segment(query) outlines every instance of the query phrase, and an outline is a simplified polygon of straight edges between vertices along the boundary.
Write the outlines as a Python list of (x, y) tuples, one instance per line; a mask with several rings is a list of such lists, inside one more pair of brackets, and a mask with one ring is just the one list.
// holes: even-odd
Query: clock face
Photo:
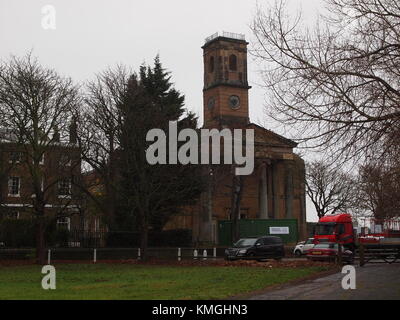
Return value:
[(229, 101), (229, 105), (231, 109), (239, 109), (240, 107), (240, 98), (238, 96), (234, 95), (232, 95), (231, 97), (230, 95)]
[(215, 104), (215, 99), (214, 97), (210, 97), (207, 103), (208, 109), (212, 110), (214, 108)]

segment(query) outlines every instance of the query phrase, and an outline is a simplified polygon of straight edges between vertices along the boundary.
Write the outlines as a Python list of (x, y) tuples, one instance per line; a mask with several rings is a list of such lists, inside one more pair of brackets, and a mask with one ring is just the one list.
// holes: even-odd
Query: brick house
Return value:
[[(79, 188), (75, 187), (80, 183), (82, 174), (81, 169), (80, 151), (73, 136), (70, 136), (70, 141), (65, 143), (59, 141), (52, 143), (50, 148), (44, 153), (40, 162), (41, 176), (41, 190), (46, 198), (45, 215), (54, 218), (57, 226), (61, 226), (70, 230), (74, 228), (80, 229), (83, 222), (81, 216), (83, 201), (82, 195)], [(25, 148), (16, 142), (14, 137), (7, 130), (3, 128), (0, 133), (0, 214), (2, 218), (21, 219), (29, 219), (32, 214), (32, 206), (35, 195), (33, 191), (32, 175), (27, 164), (28, 158), (25, 152)]]

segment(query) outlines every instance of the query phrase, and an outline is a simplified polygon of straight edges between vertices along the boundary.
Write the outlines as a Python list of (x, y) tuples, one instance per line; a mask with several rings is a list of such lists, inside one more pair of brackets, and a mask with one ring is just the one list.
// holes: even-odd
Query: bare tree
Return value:
[(373, 214), (376, 219), (382, 219), (392, 217), (398, 217), (400, 214), (400, 170), (398, 164), (378, 163), (371, 162), (360, 167), (360, 198), (358, 203), (360, 208), (361, 209)]
[(334, 214), (340, 211), (347, 211), (354, 206), (354, 200), (357, 196), (355, 181), (347, 174), (336, 168), (332, 168), (326, 163), (320, 161), (316, 161), (306, 165), (306, 192), (314, 205), (318, 216), (320, 218), (328, 214)]
[(50, 190), (58, 181), (58, 177), (52, 177), (47, 184), (43, 186), (44, 169), (41, 165), (44, 155), (50, 153), (64, 141), (69, 134), (72, 112), (77, 105), (79, 100), (78, 90), (73, 84), (71, 79), (61, 77), (53, 70), (42, 67), (37, 60), (29, 54), (22, 58), (13, 57), (7, 62), (0, 63), (0, 112), (1, 126), (7, 133), (10, 142), (18, 147), (17, 151), (22, 152), (22, 156), (19, 160), (24, 167), (33, 195), (29, 196), (30, 206), (37, 228), (37, 257), (39, 263), (44, 263), (45, 257), (45, 245), (44, 234), (46, 214), (46, 205), (54, 195)]
[[(356, 160), (366, 154), (376, 157), (385, 155), (388, 149), (393, 149), (393, 139), (399, 137), (400, 103), (399, 78), (400, 72), (400, 4), (397, 0), (326, 0), (327, 14), (320, 16), (319, 22), (311, 30), (302, 25), (302, 16), (290, 17), (285, 2), (279, 1), (267, 10), (259, 9), (255, 17), (252, 27), (256, 40), (254, 54), (265, 67), (263, 74), (266, 87), (270, 95), (269, 115), (288, 126), (297, 128), (299, 136), (313, 147), (318, 147), (323, 150), (334, 149), (337, 159), (345, 160), (351, 158)], [(379, 152), (371, 153), (371, 146), (379, 146)]]
[[(129, 77), (131, 73), (128, 69), (122, 66), (108, 69), (100, 73), (96, 76), (96, 80), (88, 83), (84, 106), (81, 110), (78, 118), (80, 123), (79, 128), (79, 142), (82, 152), (82, 158), (89, 166), (89, 170), (93, 170), (94, 174), (99, 177), (104, 188), (104, 195), (102, 199), (95, 197), (89, 192), (86, 193), (91, 199), (95, 201), (96, 206), (103, 212), (108, 226), (113, 228), (115, 221), (117, 198), (117, 151), (120, 146), (120, 141), (122, 122), (122, 114), (121, 107), (126, 90)], [(88, 191), (91, 186), (87, 185), (81, 187), (83, 191)]]

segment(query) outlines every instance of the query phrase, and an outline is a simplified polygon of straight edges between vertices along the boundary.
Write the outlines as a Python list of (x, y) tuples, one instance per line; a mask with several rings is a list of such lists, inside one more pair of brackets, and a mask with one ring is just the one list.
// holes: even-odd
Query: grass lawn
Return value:
[(76, 264), (62, 264), (56, 266), (57, 290), (42, 290), (41, 285), (42, 275), (40, 266), (26, 266), (0, 267), (0, 299), (84, 299), (141, 299), (145, 300), (158, 299), (162, 300), (207, 299), (219, 299), (264, 288), (271, 285), (282, 283), (326, 270), (326, 267), (282, 268), (244, 267), (225, 267), (211, 266), (191, 267), (155, 266), (120, 264), (98, 264), (94, 265)]

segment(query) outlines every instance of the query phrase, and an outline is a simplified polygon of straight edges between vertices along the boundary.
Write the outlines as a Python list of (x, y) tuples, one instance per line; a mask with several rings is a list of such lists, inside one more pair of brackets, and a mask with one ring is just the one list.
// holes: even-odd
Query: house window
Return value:
[(57, 219), (57, 227), (60, 228), (68, 230), (70, 230), (70, 218), (68, 217), (61, 217)]
[(231, 56), (230, 54), (229, 61), (229, 69), (232, 71), (237, 71), (237, 59), (236, 55), (232, 54)]
[(20, 163), (22, 160), (22, 152), (16, 151), (10, 153), (10, 158), (9, 162), (12, 163)]
[(58, 196), (61, 197), (70, 197), (71, 195), (71, 179), (69, 178), (63, 178), (65, 179), (61, 179), (58, 183)]
[(9, 177), (8, 184), (8, 195), (12, 197), (19, 197), (20, 195), (20, 178), (18, 177)]
[(70, 166), (71, 166), (71, 160), (68, 154), (62, 154), (60, 158), (60, 163), (59, 163), (61, 167)]

